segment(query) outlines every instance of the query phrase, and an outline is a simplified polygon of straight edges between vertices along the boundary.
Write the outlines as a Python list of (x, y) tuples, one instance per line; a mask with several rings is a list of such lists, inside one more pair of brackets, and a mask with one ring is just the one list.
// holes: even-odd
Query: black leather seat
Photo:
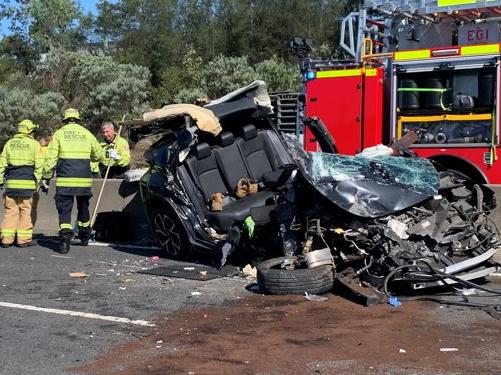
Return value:
[(237, 145), (247, 164), (251, 179), (257, 182), (261, 182), (263, 175), (274, 170), (278, 169), (279, 165), (277, 158), (277, 152), (273, 147), (267, 137), (267, 135), (264, 131), (258, 132), (256, 127), (250, 124), (243, 127), (240, 133), (240, 138), (237, 139)]
[(238, 200), (230, 200), (228, 204), (223, 205), (223, 210), (218, 212), (207, 212), (206, 217), (207, 221), (219, 232), (227, 232), (235, 222), (243, 222), (251, 213), (251, 209), (257, 207), (262, 207), (273, 204), (273, 193), (269, 191), (261, 191), (255, 194), (250, 195)]
[[(234, 143), (234, 136), (230, 133), (222, 133), (220, 146), (213, 151), (207, 143), (201, 143), (195, 146), (192, 156), (188, 157), (185, 162), (194, 183), (203, 196), (206, 220), (217, 232), (227, 232), (235, 222), (243, 222), (254, 207), (261, 207), (272, 203), (273, 192), (262, 191), (238, 200), (232, 196), (239, 179), (249, 177), (245, 163), (238, 149)], [(213, 194), (221, 191), (225, 197), (222, 211), (210, 212), (208, 207)]]
[(195, 146), (193, 153), (193, 156), (188, 157), (185, 163), (196, 185), (203, 195), (206, 206), (210, 201), (213, 194), (219, 192), (226, 196), (228, 194), (228, 190), (223, 179), (215, 156), (209, 144), (205, 143), (200, 143)]
[(245, 178), (250, 178), (248, 167), (238, 147), (235, 142), (235, 136), (230, 132), (225, 132), (218, 135), (220, 147), (214, 149), (217, 161), (230, 192), (234, 193), (236, 189), (239, 180)]

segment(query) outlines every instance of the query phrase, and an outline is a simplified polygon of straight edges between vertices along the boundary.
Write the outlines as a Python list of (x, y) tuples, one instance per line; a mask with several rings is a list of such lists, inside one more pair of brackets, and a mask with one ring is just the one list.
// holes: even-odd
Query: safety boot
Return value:
[(71, 236), (66, 236), (68, 237), (61, 238), (59, 248), (59, 253), (62, 254), (68, 254), (68, 253), (70, 249)]
[(83, 246), (88, 246), (91, 233), (92, 232), (88, 229), (90, 228), (85, 228), (79, 227), (79, 232), (78, 237), (80, 240), (80, 245)]

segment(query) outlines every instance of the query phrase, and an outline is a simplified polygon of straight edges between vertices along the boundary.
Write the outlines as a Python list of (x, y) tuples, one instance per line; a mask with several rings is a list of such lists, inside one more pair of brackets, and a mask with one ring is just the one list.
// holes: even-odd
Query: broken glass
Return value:
[(389, 157), (371, 158), (320, 153), (309, 153), (307, 159), (303, 161), (307, 178), (317, 190), (341, 207), (358, 216), (371, 217), (378, 217), (397, 212), (421, 202), (437, 194), (439, 185), (439, 178), (437, 172), (429, 160), (420, 158)]

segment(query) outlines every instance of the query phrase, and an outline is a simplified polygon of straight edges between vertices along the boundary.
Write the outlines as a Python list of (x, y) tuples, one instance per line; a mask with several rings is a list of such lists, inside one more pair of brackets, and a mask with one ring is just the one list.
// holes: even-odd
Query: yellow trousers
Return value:
[(17, 234), (17, 243), (22, 244), (30, 242), (32, 239), (33, 228), (32, 217), (32, 197), (12, 197), (4, 196), (4, 217), (0, 226), (1, 228), (1, 240), (2, 244), (12, 244)]

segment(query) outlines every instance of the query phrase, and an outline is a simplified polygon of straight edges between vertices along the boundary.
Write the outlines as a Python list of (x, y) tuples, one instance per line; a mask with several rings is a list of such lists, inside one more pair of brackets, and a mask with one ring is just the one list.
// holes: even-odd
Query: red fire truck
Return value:
[[(296, 38), (295, 44), (304, 76), (304, 116), (320, 118), (334, 139), (340, 154), (355, 154), (368, 147), (383, 143), (387, 144), (412, 130), (418, 134), (418, 140), (411, 149), (420, 156), (433, 159), (446, 168), (457, 170), (480, 182), (501, 184), (501, 153), (498, 160), (500, 125), (500, 67), (501, 49), (500, 44), (501, 0), (432, 0), (386, 1), (368, 0), (363, 9), (349, 15), (342, 22), (341, 44), (354, 58), (350, 61), (316, 60), (306, 57), (309, 46), (308, 40)], [(309, 130), (303, 129), (305, 150), (316, 151), (318, 146)]]

